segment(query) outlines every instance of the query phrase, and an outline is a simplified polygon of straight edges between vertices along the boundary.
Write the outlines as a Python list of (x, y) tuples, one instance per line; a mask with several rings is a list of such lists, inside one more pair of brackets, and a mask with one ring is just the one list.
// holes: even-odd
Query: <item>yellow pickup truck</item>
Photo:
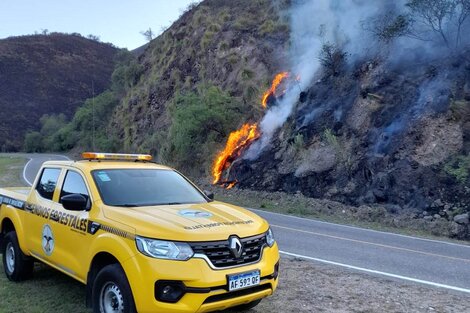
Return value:
[(271, 230), (266, 221), (248, 210), (213, 200), (213, 194), (201, 191), (185, 177), (173, 169), (153, 163), (150, 155), (84, 153), (81, 161), (49, 161), (43, 164), (32, 188), (0, 188), (0, 242), (5, 274), (12, 282), (31, 278), (34, 262), (42, 262), (70, 276), (86, 285), (87, 295), (86, 304), (96, 312), (208, 312), (233, 308), (244, 310), (255, 306), (265, 297), (272, 295), (278, 285), (279, 251)]

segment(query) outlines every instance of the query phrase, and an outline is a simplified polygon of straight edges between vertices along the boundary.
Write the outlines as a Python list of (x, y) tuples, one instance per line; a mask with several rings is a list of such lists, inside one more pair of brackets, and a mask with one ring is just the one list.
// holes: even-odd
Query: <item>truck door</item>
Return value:
[[(84, 281), (88, 270), (88, 265), (85, 260), (88, 255), (87, 251), (90, 245), (91, 237), (87, 232), (88, 219), (92, 201), (90, 197), (89, 189), (82, 174), (74, 170), (68, 169), (65, 175), (58, 199), (57, 215), (53, 218), (57, 220), (56, 227), (56, 242), (58, 251), (63, 257), (65, 263), (63, 263), (71, 274)], [(87, 209), (80, 211), (76, 211), (66, 210), (61, 203), (61, 198), (71, 194), (80, 194), (86, 198), (88, 203)]]
[(29, 198), (26, 205), (26, 211), (30, 213), (30, 214), (25, 215), (25, 236), (26, 234), (28, 248), (33, 255), (38, 258), (43, 260), (48, 258), (52, 253), (54, 249), (54, 244), (53, 235), (51, 231), (51, 222), (49, 219), (50, 214), (54, 206), (53, 200), (58, 180), (61, 172), (61, 168), (46, 167), (43, 168), (36, 186), (32, 188)]

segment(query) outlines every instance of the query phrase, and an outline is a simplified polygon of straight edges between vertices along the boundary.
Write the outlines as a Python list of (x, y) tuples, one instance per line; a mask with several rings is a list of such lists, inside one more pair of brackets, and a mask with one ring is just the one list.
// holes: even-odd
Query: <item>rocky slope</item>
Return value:
[(404, 208), (425, 210), (445, 216), (451, 216), (470, 209), (470, 199), (468, 173), (469, 169), (470, 135), (470, 52), (465, 52), (458, 56), (450, 57), (437, 63), (391, 67), (385, 64), (367, 62), (351, 69), (338, 77), (324, 76), (306, 90), (305, 103), (297, 102), (290, 118), (276, 133), (268, 147), (255, 160), (239, 159), (233, 166), (228, 179), (238, 180), (241, 187), (275, 191), (299, 192), (312, 197), (324, 197), (358, 205), (372, 203), (385, 203), (390, 211), (399, 211)]
[(28, 131), (40, 129), (39, 118), (44, 114), (56, 114), (63, 113), (68, 117), (72, 116), (78, 106), (82, 105), (84, 100), (93, 96), (93, 88), (96, 95), (109, 88), (111, 75), (114, 67), (113, 55), (119, 50), (112, 46), (87, 39), (78, 35), (70, 35), (53, 33), (48, 35), (39, 35), (15, 37), (0, 40), (0, 121), (0, 150), (7, 151), (14, 151), (22, 148), (24, 134)]

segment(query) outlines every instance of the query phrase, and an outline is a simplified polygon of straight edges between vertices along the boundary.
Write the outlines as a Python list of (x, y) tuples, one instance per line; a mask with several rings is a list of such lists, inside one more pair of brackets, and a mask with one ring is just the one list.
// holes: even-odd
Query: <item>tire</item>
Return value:
[(253, 301), (249, 303), (237, 306), (232, 309), (232, 310), (239, 311), (246, 311), (251, 309), (255, 307), (260, 303), (262, 299), (258, 299), (258, 300)]
[(119, 264), (110, 264), (112, 265), (105, 266), (97, 275), (93, 283), (92, 294), (92, 304), (94, 313), (137, 313), (131, 289), (125, 274), (122, 268)]
[(28, 279), (32, 277), (34, 266), (34, 261), (30, 258), (25, 255), (20, 249), (16, 233), (15, 231), (11, 231), (5, 235), (2, 247), (3, 261), (4, 270), (7, 278), (11, 281), (15, 281), (16, 282)]

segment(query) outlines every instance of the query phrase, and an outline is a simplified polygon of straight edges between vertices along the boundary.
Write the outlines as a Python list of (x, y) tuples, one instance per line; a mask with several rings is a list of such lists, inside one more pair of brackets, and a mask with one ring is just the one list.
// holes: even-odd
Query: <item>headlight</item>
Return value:
[(271, 229), (270, 227), (266, 234), (266, 241), (269, 247), (272, 247), (274, 245), (275, 241), (273, 233)]
[(158, 240), (145, 238), (141, 237), (136, 237), (136, 244), (139, 251), (145, 255), (155, 258), (174, 260), (179, 260), (184, 261), (190, 259), (194, 254), (190, 246), (186, 243), (175, 242)]

